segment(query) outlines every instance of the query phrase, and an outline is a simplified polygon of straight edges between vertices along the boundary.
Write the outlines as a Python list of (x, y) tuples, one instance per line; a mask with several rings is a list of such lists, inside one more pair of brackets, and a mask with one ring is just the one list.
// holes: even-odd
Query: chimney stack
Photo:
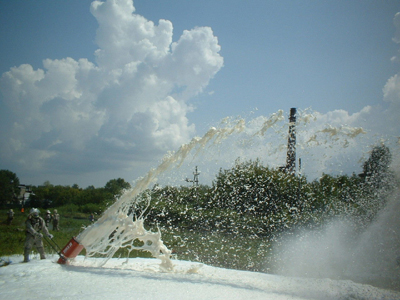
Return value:
[(292, 174), (295, 174), (296, 170), (296, 108), (290, 108), (289, 126), (288, 139), (287, 154), (286, 167), (286, 171)]

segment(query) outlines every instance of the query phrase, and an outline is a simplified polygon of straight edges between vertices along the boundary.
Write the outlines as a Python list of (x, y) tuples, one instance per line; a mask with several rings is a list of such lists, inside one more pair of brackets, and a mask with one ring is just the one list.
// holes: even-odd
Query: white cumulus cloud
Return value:
[(94, 1), (91, 6), (91, 12), (98, 22), (99, 26), (96, 35), (96, 42), (99, 48), (95, 51), (96, 62), (91, 62), (84, 58), (77, 60), (68, 57), (60, 60), (44, 59), (42, 68), (35, 70), (28, 64), (12, 68), (1, 76), (0, 87), (5, 104), (9, 110), (8, 121), (0, 135), (2, 140), (0, 160), (12, 166), (14, 171), (29, 169), (33, 172), (57, 172), (61, 169), (74, 173), (134, 166), (135, 162), (149, 160), (151, 156), (158, 156), (167, 150), (174, 149), (191, 138), (195, 131), (194, 125), (189, 123), (186, 114), (193, 110), (189, 102), (190, 98), (201, 92), (223, 65), (217, 38), (209, 27), (201, 27), (185, 31), (176, 43), (172, 43), (173, 27), (171, 21), (159, 20), (158, 25), (135, 13), (133, 0), (108, 0), (104, 2)]

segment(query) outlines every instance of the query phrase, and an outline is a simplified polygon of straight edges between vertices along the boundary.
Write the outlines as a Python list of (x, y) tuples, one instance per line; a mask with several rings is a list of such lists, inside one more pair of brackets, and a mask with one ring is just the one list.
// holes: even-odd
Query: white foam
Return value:
[[(268, 117), (259, 117), (248, 122), (241, 118), (234, 119), (226, 118), (222, 121), (219, 127), (212, 127), (201, 137), (193, 138), (188, 144), (182, 145), (177, 152), (168, 152), (158, 167), (149, 171), (145, 176), (137, 181), (132, 189), (125, 192), (102, 216), (97, 222), (84, 230), (76, 239), (84, 245), (88, 256), (101, 255), (105, 257), (104, 263), (116, 253), (120, 248), (126, 248), (129, 252), (133, 250), (142, 250), (149, 251), (155, 257), (161, 259), (161, 269), (172, 270), (171, 252), (162, 241), (160, 231), (154, 233), (145, 229), (143, 212), (138, 217), (135, 208), (143, 199), (138, 197), (149, 185), (156, 182), (158, 177), (162, 175), (168, 170), (175, 169), (182, 165), (187, 158), (199, 156), (200, 160), (206, 158), (201, 154), (205, 148), (220, 144), (232, 136), (241, 140), (235, 146), (230, 139), (225, 146), (233, 152), (238, 153), (249, 152), (259, 157), (260, 153), (254, 150), (254, 141), (264, 145), (268, 150), (263, 153), (267, 152), (275, 165), (280, 160), (276, 158), (286, 151), (287, 124), (284, 120), (283, 110)], [(332, 148), (335, 143), (341, 149), (349, 145), (349, 140), (354, 140), (366, 132), (361, 128), (355, 128), (348, 126), (335, 126), (323, 124), (314, 127), (314, 131), (310, 132), (303, 126), (308, 126), (313, 122), (318, 122), (317, 118), (307, 112), (300, 113), (298, 118), (302, 137), (298, 139), (298, 148), (312, 158), (312, 147)], [(319, 168), (319, 171), (323, 171), (322, 162), (314, 162), (315, 168)], [(326, 150), (325, 159), (330, 160), (329, 152)], [(268, 142), (262, 139), (271, 138), (276, 140)], [(141, 241), (143, 245), (138, 245), (134, 242)], [(272, 128), (276, 129), (266, 137)], [(281, 143), (275, 142), (281, 139)], [(240, 150), (236, 152), (232, 149)], [(321, 152), (321, 149), (315, 150)]]

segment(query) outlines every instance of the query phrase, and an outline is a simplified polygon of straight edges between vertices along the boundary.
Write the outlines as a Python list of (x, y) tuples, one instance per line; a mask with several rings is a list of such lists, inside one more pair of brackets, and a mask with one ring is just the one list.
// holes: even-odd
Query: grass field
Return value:
[[(198, 231), (188, 230), (183, 227), (177, 227), (173, 229), (167, 229), (159, 224), (162, 235), (162, 239), (167, 248), (172, 250), (173, 257), (182, 260), (196, 261), (219, 267), (235, 269), (258, 271), (264, 271), (268, 269), (265, 264), (267, 255), (270, 251), (270, 246), (266, 239), (222, 233), (215, 231)], [(19, 254), (23, 254), (25, 235), (25, 223), (28, 213), (22, 213), (15, 210), (15, 216), (11, 225), (6, 225), (7, 213), (8, 210), (0, 210), (1, 216), (4, 216), (0, 222), (0, 257), (4, 258), (10, 255)], [(71, 238), (76, 236), (87, 226), (91, 224), (87, 215), (80, 213), (75, 213), (59, 208), (60, 218), (60, 231), (54, 231), (51, 224), (49, 230), (54, 236), (53, 240), (61, 249), (65, 246)], [(151, 257), (150, 253), (141, 251), (132, 251), (128, 257)], [(45, 252), (50, 254), (54, 254), (57, 252), (44, 240)], [(126, 249), (121, 249), (113, 256), (120, 257), (126, 257), (128, 253)], [(80, 254), (85, 255), (85, 249)], [(33, 253), (37, 252), (33, 247)], [(150, 230), (154, 231), (157, 229), (153, 228)], [(44, 211), (42, 210), (41, 217)]]
[[(8, 210), (0, 210), (0, 216), (3, 216), (0, 220), (0, 256), (2, 257), (15, 254), (23, 254), (25, 237), (26, 237), (25, 228), (25, 221), (27, 220), (28, 212), (22, 212), (14, 210), (15, 214), (14, 219), (11, 225), (7, 225), (7, 214)], [(52, 230), (52, 226), (51, 224), (49, 230), (52, 235), (53, 233), (55, 243), (63, 248), (72, 237), (78, 235), (82, 228), (90, 224), (89, 218), (81, 214), (71, 215), (63, 215), (61, 210), (60, 226), (60, 231), (56, 231)], [(44, 240), (45, 252), (48, 253), (55, 253), (55, 251)], [(34, 253), (36, 250), (34, 247), (33, 249)], [(43, 213), (41, 215), (43, 218)]]

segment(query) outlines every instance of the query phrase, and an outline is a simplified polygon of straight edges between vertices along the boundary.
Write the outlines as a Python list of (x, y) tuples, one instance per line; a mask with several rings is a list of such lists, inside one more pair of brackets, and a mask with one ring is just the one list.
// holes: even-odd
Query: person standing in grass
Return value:
[(35, 246), (40, 255), (40, 259), (46, 259), (44, 251), (43, 240), (42, 242), (43, 234), (39, 232), (41, 231), (45, 234), (51, 239), (53, 238), (53, 235), (49, 233), (48, 229), (45, 225), (45, 221), (39, 215), (39, 210), (36, 208), (32, 208), (25, 223), (26, 227), (26, 237), (24, 247), (24, 262), (29, 262), (29, 254), (33, 246)]
[(57, 208), (56, 210), (55, 208), (54, 213), (52, 217), (53, 221), (53, 230), (59, 231), (59, 222), (60, 216), (57, 211)]
[(12, 222), (14, 218), (14, 213), (13, 209), (10, 209), (7, 214), (8, 215), (7, 220), (7, 225), (11, 225)]
[(50, 210), (47, 210), (46, 214), (44, 218), (45, 222), (47, 228), (49, 228), (50, 223), (52, 218)]

